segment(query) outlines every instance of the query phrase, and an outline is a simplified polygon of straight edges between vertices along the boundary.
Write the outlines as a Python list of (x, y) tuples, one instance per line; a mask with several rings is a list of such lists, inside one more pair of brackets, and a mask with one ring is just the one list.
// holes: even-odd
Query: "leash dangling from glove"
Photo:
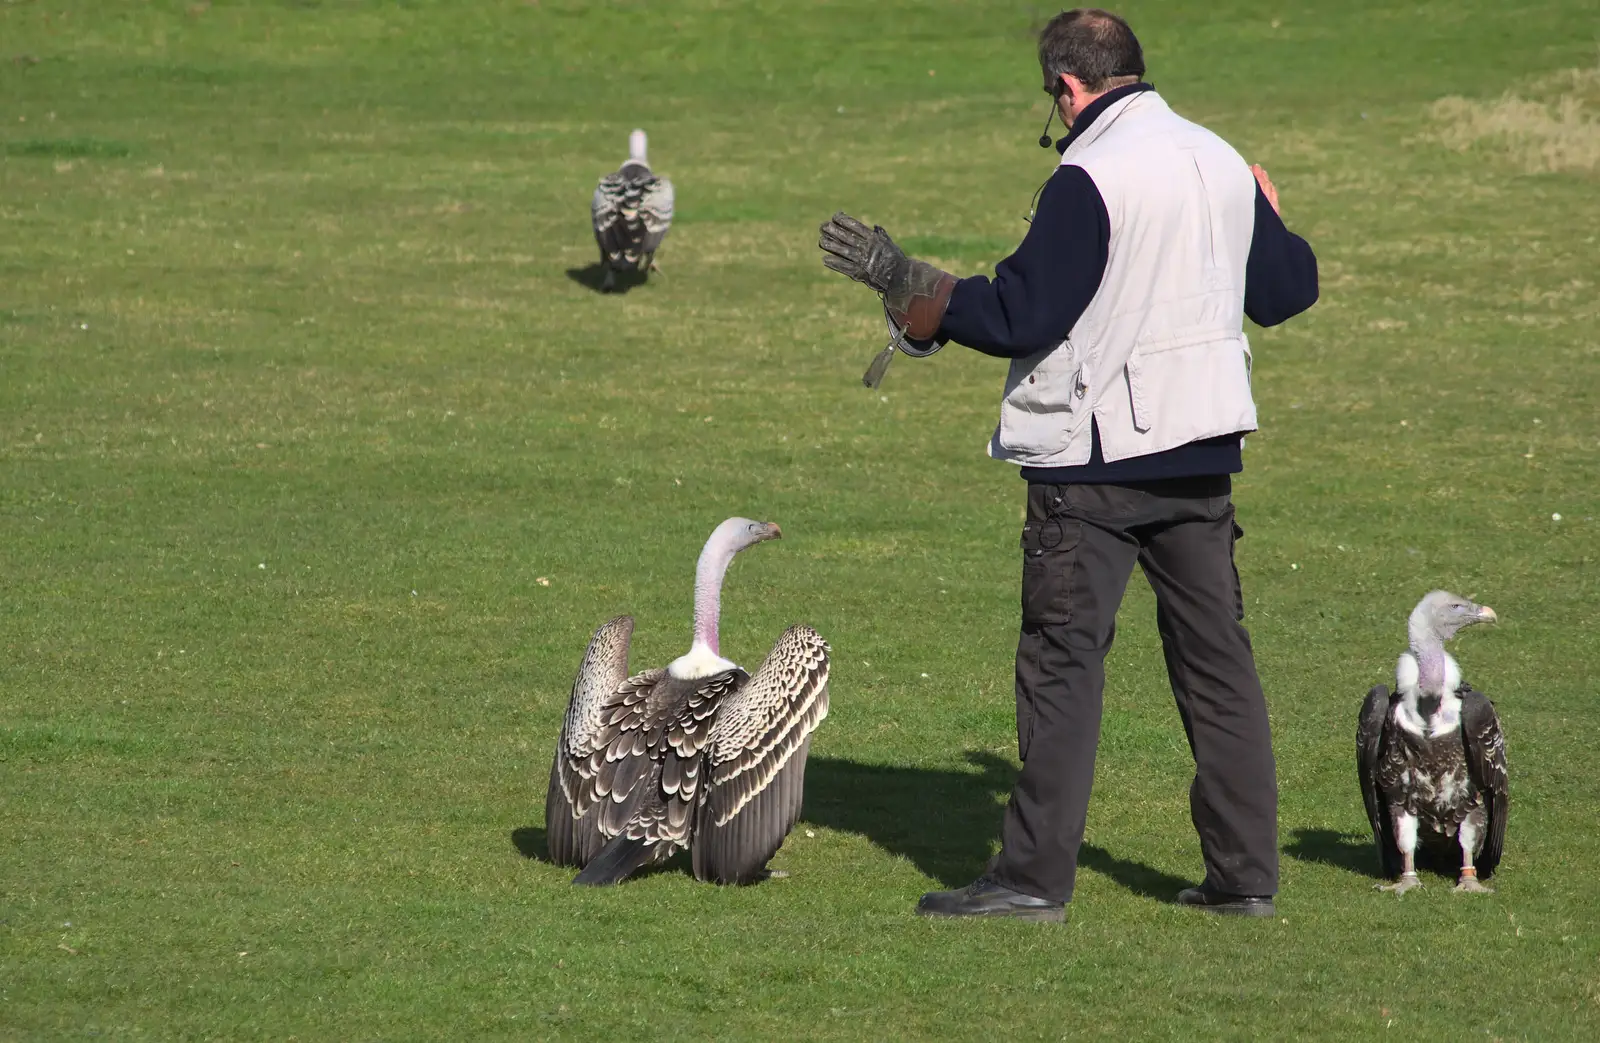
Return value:
[(935, 338), (957, 281), (956, 277), (925, 262), (907, 257), (881, 227), (870, 227), (840, 211), (820, 227), (819, 247), (824, 251), (824, 266), (868, 286), (880, 294), (891, 335), (890, 343), (878, 354), (862, 379), (865, 386), (877, 389), (897, 348), (914, 357), (925, 357), (939, 350), (940, 344), (924, 350), (913, 347), (908, 341)]

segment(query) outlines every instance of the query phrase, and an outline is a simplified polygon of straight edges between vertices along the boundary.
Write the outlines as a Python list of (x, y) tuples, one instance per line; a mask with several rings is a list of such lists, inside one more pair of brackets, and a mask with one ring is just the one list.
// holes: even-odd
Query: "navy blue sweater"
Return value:
[[(978, 275), (958, 282), (937, 335), (990, 355), (1008, 358), (1024, 357), (1057, 344), (1067, 336), (1098, 290), (1108, 259), (1111, 223), (1103, 200), (1091, 177), (1079, 166), (1060, 166), (1044, 186), (1030, 228), (1016, 251), (996, 266), (994, 280)], [(1308, 309), (1318, 299), (1317, 264), (1309, 244), (1288, 230), (1258, 185), (1255, 203), (1255, 224), (1246, 270), (1245, 315), (1261, 326), (1274, 326)], [(1076, 467), (1021, 469), (1025, 480), (1047, 483), (1144, 481), (1161, 478), (1234, 473), (1243, 469), (1239, 433), (1203, 440), (1162, 452), (1108, 463), (1103, 458), (1097, 427), (1093, 429), (1090, 462)], [(1119, 87), (1096, 100), (1075, 119), (1071, 133), (1055, 144), (1062, 152), (1112, 101), (1151, 88), (1147, 83)]]

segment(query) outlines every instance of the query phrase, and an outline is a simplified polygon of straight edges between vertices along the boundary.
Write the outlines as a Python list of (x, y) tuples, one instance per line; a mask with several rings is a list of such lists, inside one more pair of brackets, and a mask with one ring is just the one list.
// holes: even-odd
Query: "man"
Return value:
[(880, 291), (888, 314), (923, 351), (949, 339), (1011, 362), (990, 456), (1018, 464), (1029, 486), (1023, 535), (1022, 620), (1016, 663), (1018, 747), (1023, 766), (1004, 816), (1001, 851), (967, 889), (925, 894), (916, 911), (925, 915), (1063, 920), (1085, 826), (1102, 708), (1103, 662), (1113, 639), (1115, 614), (1136, 561), (1154, 589), (1168, 675), (1196, 764), (1189, 800), (1206, 868), (1205, 882), (1176, 896), (1179, 903), (1225, 914), (1271, 916), (1278, 883), (1276, 782), (1267, 711), (1253, 659), (1232, 550), (1242, 531), (1234, 521), (1230, 476), (1241, 470), (1242, 435), (1257, 428), (1243, 318), (1273, 326), (1309, 308), (1317, 298), (1316, 263), (1308, 244), (1284, 228), (1273, 183), (1216, 135), (1175, 115), (1147, 83), (1141, 46), (1123, 18), (1084, 8), (1059, 14), (1039, 35), (1039, 64), (1069, 135), (1056, 143), (1062, 164), (1043, 188), (1030, 229), (1015, 253), (997, 266), (995, 278), (960, 279), (902, 254), (887, 234), (839, 213), (821, 230), (825, 264)]

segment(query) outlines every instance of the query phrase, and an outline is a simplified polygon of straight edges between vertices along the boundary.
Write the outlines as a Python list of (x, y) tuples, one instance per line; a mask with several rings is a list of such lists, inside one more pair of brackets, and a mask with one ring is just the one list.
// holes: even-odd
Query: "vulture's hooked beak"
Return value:
[(778, 539), (782, 539), (782, 531), (780, 527), (777, 523), (764, 523), (764, 531), (760, 538), (761, 540)]
[(1493, 623), (1497, 622), (1497, 615), (1493, 609), (1487, 606), (1477, 606), (1477, 622), (1486, 622)]

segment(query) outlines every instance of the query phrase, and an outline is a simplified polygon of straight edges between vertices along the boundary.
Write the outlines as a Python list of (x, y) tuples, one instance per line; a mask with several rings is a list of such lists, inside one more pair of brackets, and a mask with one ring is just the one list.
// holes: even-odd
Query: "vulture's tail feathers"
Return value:
[(573, 885), (594, 886), (607, 886), (616, 884), (625, 879), (637, 869), (651, 862), (655, 854), (648, 841), (619, 836), (608, 842), (572, 881)]

